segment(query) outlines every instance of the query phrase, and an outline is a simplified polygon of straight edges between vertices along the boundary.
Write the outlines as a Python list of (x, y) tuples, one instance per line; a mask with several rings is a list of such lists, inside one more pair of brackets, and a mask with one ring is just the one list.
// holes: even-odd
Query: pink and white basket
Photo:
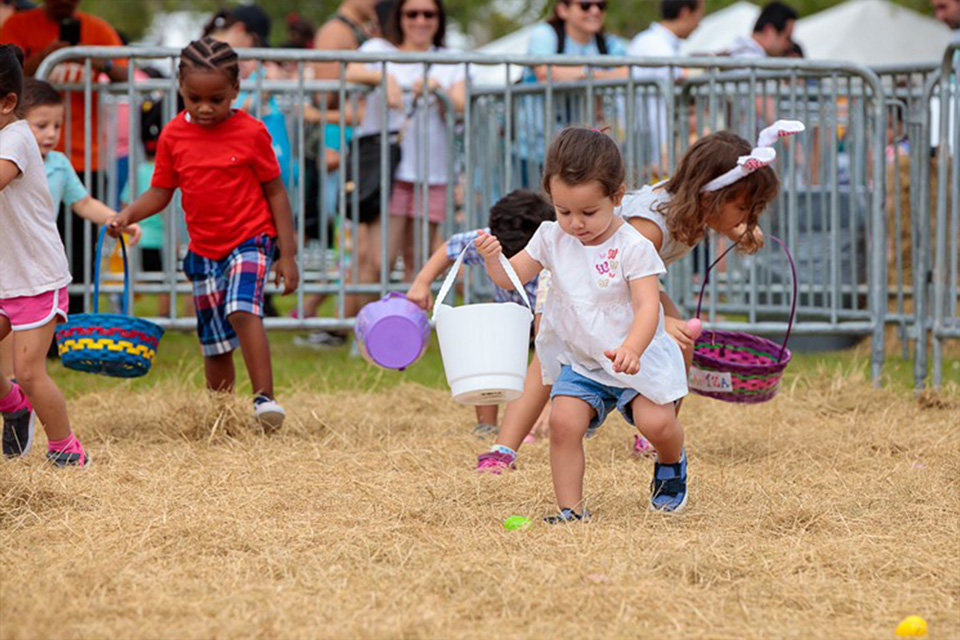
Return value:
[[(760, 403), (772, 399), (779, 391), (782, 374), (792, 357), (787, 345), (795, 317), (797, 298), (797, 277), (794, 261), (785, 244), (777, 237), (767, 236), (782, 247), (788, 258), (793, 278), (793, 295), (788, 325), (782, 346), (770, 340), (744, 332), (713, 330), (704, 330), (696, 342), (689, 378), (690, 389), (700, 395), (734, 403)], [(696, 316), (700, 317), (703, 298), (710, 271), (737, 245), (733, 245), (724, 251), (708, 268), (701, 287)]]

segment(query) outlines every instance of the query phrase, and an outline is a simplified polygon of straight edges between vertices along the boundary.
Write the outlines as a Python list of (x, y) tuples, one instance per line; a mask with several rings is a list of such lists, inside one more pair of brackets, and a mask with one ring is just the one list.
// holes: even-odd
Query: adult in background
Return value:
[[(532, 30), (527, 51), (527, 55), (556, 55), (587, 56), (608, 55), (619, 56), (627, 54), (623, 40), (604, 31), (604, 25), (608, 3), (604, 0), (587, 0), (581, 1), (557, 0), (552, 17)], [(554, 67), (551, 74), (554, 82), (575, 81), (585, 78), (589, 72), (586, 67)], [(548, 74), (547, 65), (525, 70), (523, 81), (546, 81)], [(609, 72), (594, 72), (594, 78), (609, 77)]]
[[(641, 57), (679, 58), (681, 43), (697, 29), (704, 14), (705, 0), (661, 0), (660, 5), (660, 21), (652, 23), (650, 27), (633, 38), (627, 48), (627, 55)], [(645, 101), (646, 118), (643, 124), (648, 126), (647, 132), (640, 131), (642, 141), (644, 132), (650, 139), (641, 147), (649, 162), (661, 174), (668, 168), (663, 166), (666, 158), (666, 145), (673, 143), (668, 137), (665, 100), (652, 97)], [(669, 67), (632, 67), (631, 74), (638, 80), (656, 80), (669, 79), (673, 81), (681, 77), (684, 71), (675, 68), (671, 77)], [(650, 176), (655, 179), (660, 176)]]
[(784, 56), (791, 48), (793, 44), (792, 35), (798, 15), (793, 8), (779, 1), (773, 1), (764, 6), (754, 26), (752, 34), (748, 37), (740, 36), (734, 43), (731, 49), (727, 54), (731, 57), (744, 57), (751, 58)]
[(16, 12), (35, 8), (35, 5), (27, 0), (0, 0), (0, 27), (2, 27), (3, 23)]
[[(557, 0), (551, 18), (532, 29), (526, 53), (532, 56), (601, 56), (606, 55), (621, 56), (626, 54), (626, 44), (621, 38), (605, 32), (604, 27), (608, 3), (604, 0)], [(526, 188), (535, 188), (539, 186), (540, 167), (546, 152), (546, 141), (543, 118), (544, 108), (541, 96), (529, 96), (518, 100), (514, 129), (517, 133), (516, 140), (519, 186)], [(521, 79), (524, 83), (545, 82), (549, 76), (554, 83), (578, 81), (587, 77), (591, 70), (582, 66), (555, 66), (548, 70), (547, 64), (525, 69)], [(575, 111), (572, 103), (557, 100), (556, 105), (554, 129), (558, 131), (562, 127), (583, 120), (584, 114)], [(626, 78), (626, 69), (609, 69), (593, 69), (593, 77), (597, 79)], [(504, 186), (505, 191), (515, 187), (517, 183)]]
[(288, 38), (281, 48), (309, 49), (313, 48), (313, 45), (316, 29), (312, 22), (296, 13), (293, 13), (287, 16), (287, 28)]
[[(322, 25), (315, 35), (313, 48), (319, 50), (356, 50), (368, 40), (381, 35), (377, 19), (376, 8), (379, 0), (344, 0), (334, 15)], [(335, 63), (319, 63), (315, 66), (317, 79), (337, 79), (339, 75), (339, 65)]]
[[(333, 222), (338, 213), (339, 193), (339, 171), (345, 158), (341, 151), (340, 107), (337, 92), (331, 92), (314, 96), (312, 102), (306, 106), (305, 191), (304, 213), (306, 238), (316, 241), (322, 238), (321, 222), (326, 211), (328, 247), (332, 247), (339, 231)], [(378, 0), (343, 0), (335, 14), (317, 30), (312, 42), (312, 49), (323, 51), (353, 51), (382, 32), (376, 11)], [(314, 330), (304, 337), (294, 337), (295, 344), (320, 349), (337, 347), (345, 344), (349, 332)], [(316, 80), (340, 81), (340, 66), (336, 61), (312, 64), (308, 72)], [(366, 224), (361, 223), (354, 231), (355, 245), (354, 256), (362, 266), (369, 253)], [(359, 121), (360, 114), (353, 112), (349, 103), (344, 106), (344, 120), (343, 137), (348, 148), (353, 136), (353, 125)], [(304, 301), (304, 315), (309, 318), (315, 316), (326, 296), (321, 294), (307, 294)], [(365, 299), (357, 296), (347, 296), (345, 303), (345, 317), (355, 317)], [(323, 186), (321, 199), (321, 181)]]
[[(448, 136), (453, 134), (446, 127), (440, 102), (429, 93), (438, 88), (447, 94), (456, 112), (462, 112), (465, 100), (465, 67), (459, 64), (430, 65), (425, 86), (423, 63), (386, 63), (386, 96), (379, 95), (385, 68), (380, 64), (352, 63), (347, 67), (347, 81), (375, 86), (357, 133), (360, 137), (381, 133), (381, 100), (386, 100), (389, 109), (387, 126), (390, 132), (404, 132), (400, 144), (400, 160), (395, 172), (389, 205), (390, 220), (386, 256), (386, 267), (391, 268), (399, 254), (403, 250), (407, 282), (411, 282), (416, 271), (414, 258), (415, 234), (420, 232), (419, 220), (424, 213), (423, 186), (427, 187), (426, 212), (430, 253), (437, 248), (437, 228), (446, 218), (447, 188), (452, 177), (448, 173)], [(422, 54), (447, 51), (444, 45), (446, 16), (442, 0), (398, 0), (387, 24), (386, 39), (373, 39), (360, 47), (359, 51), (382, 54), (398, 52)], [(383, 256), (380, 247), (380, 225), (386, 222), (380, 215), (370, 221), (368, 230), (370, 246), (367, 277), (379, 278)], [(427, 147), (421, 147), (421, 135), (425, 126), (427, 133)]]
[(960, 0), (930, 0), (936, 19), (944, 23), (952, 30), (953, 42), (960, 43)]
[[(16, 13), (7, 20), (0, 31), (0, 42), (18, 45), (25, 53), (24, 71), (27, 76), (34, 75), (41, 62), (54, 52), (65, 47), (77, 45), (122, 46), (121, 38), (111, 25), (100, 18), (77, 10), (81, 0), (44, 0), (42, 7)], [(85, 180), (85, 170), (91, 171), (90, 184), (85, 185), (92, 197), (99, 198), (105, 197), (98, 190), (101, 160), (98, 99), (94, 96), (89, 114), (85, 109), (84, 91), (72, 91), (67, 99), (70, 116), (70, 129), (62, 136), (56, 150), (66, 153), (79, 176)], [(72, 224), (71, 238), (66, 238), (64, 222), (66, 215), (58, 217), (61, 234), (72, 250), (70, 269), (77, 282), (82, 282), (84, 271), (83, 224)], [(67, 62), (55, 66), (47, 80), (54, 84), (84, 82), (85, 67), (81, 62)], [(102, 74), (112, 81), (126, 80), (126, 65), (121, 61), (95, 59), (91, 61), (94, 78)], [(73, 293), (70, 297), (70, 313), (82, 313), (83, 296)], [(86, 121), (91, 123), (91, 138), (89, 147), (84, 144)], [(86, 164), (85, 155), (89, 150), (90, 164)]]

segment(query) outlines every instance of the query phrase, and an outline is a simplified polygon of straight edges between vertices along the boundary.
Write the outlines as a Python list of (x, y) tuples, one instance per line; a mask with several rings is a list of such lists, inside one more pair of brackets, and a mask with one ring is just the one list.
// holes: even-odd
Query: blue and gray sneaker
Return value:
[(581, 514), (576, 513), (573, 509), (568, 508), (564, 508), (557, 514), (544, 517), (544, 521), (548, 524), (573, 523), (576, 522), (589, 520), (590, 514), (585, 508)]
[(679, 463), (663, 464), (655, 462), (653, 479), (651, 483), (651, 499), (650, 510), (671, 513), (678, 512), (683, 509), (687, 501), (688, 494), (687, 485), (687, 460), (685, 450)]

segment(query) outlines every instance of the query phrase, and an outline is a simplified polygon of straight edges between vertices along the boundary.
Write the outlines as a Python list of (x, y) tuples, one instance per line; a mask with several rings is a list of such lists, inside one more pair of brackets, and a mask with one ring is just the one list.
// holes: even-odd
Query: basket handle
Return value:
[[(439, 291), (435, 301), (432, 317), (435, 320), (440, 307), (447, 296), (455, 281), (466, 254), (470, 247), (469, 243), (461, 252), (450, 269)], [(525, 290), (511, 264), (501, 252), (499, 256), (500, 263), (514, 287), (517, 291), (526, 306), (531, 307)]]
[[(95, 273), (93, 307), (93, 314), (99, 313), (99, 303), (100, 277), (102, 249), (106, 233), (107, 227), (103, 226), (100, 230), (98, 240), (95, 261)], [(122, 233), (118, 237), (121, 248), (123, 261), (124, 279), (124, 291), (121, 308), (123, 315), (128, 315), (128, 311), (127, 307), (130, 290), (129, 269), (126, 245)]]
[[(775, 236), (768, 235), (767, 238), (777, 243), (783, 250), (787, 257), (791, 270), (793, 280), (791, 309), (787, 328), (784, 339), (777, 362), (781, 361), (789, 339), (794, 321), (796, 312), (797, 298), (798, 290), (796, 269), (794, 260), (790, 252), (785, 243)], [(700, 291), (695, 318), (700, 318), (704, 293), (709, 280), (709, 276), (714, 267), (732, 250), (738, 246), (736, 242), (721, 253), (721, 255), (712, 262), (707, 269)]]

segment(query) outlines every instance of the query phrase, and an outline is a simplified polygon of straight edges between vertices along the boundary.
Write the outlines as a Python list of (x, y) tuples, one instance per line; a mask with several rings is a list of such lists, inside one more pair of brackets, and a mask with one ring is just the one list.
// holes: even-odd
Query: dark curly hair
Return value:
[(518, 189), (507, 194), (490, 208), (489, 225), (491, 234), (499, 240), (505, 257), (510, 258), (525, 248), (542, 222), (555, 220), (555, 210), (540, 194), (527, 190)]

